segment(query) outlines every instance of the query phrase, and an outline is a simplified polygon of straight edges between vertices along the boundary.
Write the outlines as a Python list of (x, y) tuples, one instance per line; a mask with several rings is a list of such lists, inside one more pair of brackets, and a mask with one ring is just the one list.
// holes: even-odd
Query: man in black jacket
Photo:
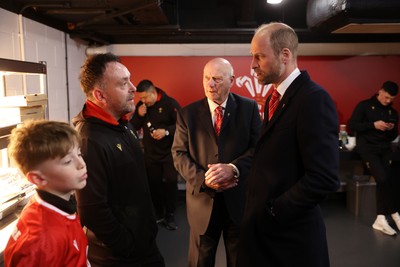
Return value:
[(391, 180), (391, 169), (392, 155), (391, 142), (398, 136), (398, 112), (391, 106), (393, 101), (398, 92), (398, 85), (391, 81), (385, 81), (376, 95), (373, 96), (369, 99), (360, 102), (356, 107), (349, 121), (349, 129), (356, 134), (357, 141), (356, 150), (360, 155), (367, 168), (369, 169), (377, 184), (376, 193), (377, 213), (377, 217), (373, 225), (374, 229), (379, 230), (388, 235), (395, 235), (396, 231), (388, 224), (385, 215), (391, 215), (396, 224), (397, 228), (400, 229), (400, 217), (397, 211), (395, 195)]
[(157, 247), (155, 239), (158, 230), (152, 205), (142, 151), (132, 126), (128, 121), (129, 113), (134, 111), (134, 94), (136, 89), (130, 80), (130, 73), (115, 55), (109, 53), (95, 55), (88, 58), (81, 69), (80, 82), (87, 99), (82, 112), (73, 119), (73, 123), (83, 138), (82, 153), (87, 165), (88, 173), (87, 185), (84, 189), (77, 192), (77, 203), (78, 211), (87, 234), (89, 245), (88, 257), (92, 266), (141, 266), (164, 267), (164, 260)]
[(177, 110), (181, 108), (176, 100), (168, 96), (164, 91), (157, 87), (149, 80), (143, 80), (137, 85), (137, 90), (140, 100), (137, 105), (131, 122), (137, 130), (143, 129), (143, 142), (146, 168), (148, 175), (150, 189), (156, 214), (157, 222), (162, 224), (169, 230), (176, 230), (177, 228), (174, 219), (174, 214), (176, 205), (177, 191), (177, 183), (178, 173), (174, 166), (171, 151), (176, 125)]

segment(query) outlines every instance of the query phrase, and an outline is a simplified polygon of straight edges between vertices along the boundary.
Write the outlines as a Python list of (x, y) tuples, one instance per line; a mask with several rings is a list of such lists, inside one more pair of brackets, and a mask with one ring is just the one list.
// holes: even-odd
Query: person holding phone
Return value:
[(146, 79), (139, 82), (136, 90), (140, 100), (137, 104), (131, 122), (137, 130), (143, 129), (143, 141), (144, 155), (149, 185), (156, 216), (156, 222), (164, 227), (168, 230), (176, 230), (178, 227), (175, 222), (174, 214), (176, 209), (176, 203), (178, 191), (177, 185), (178, 177), (178, 173), (174, 166), (171, 150), (176, 126), (177, 111), (181, 108), (178, 102), (163, 90), (154, 85), (152, 81)]
[(389, 224), (386, 219), (385, 215), (391, 215), (398, 229), (400, 229), (400, 217), (397, 211), (394, 188), (391, 179), (392, 176), (391, 171), (392, 158), (393, 154), (391, 144), (398, 134), (398, 112), (391, 106), (398, 92), (398, 85), (392, 81), (385, 81), (376, 94), (370, 98), (362, 101), (356, 106), (349, 121), (349, 130), (356, 134), (357, 142), (355, 149), (360, 155), (365, 165), (369, 170), (377, 183), (376, 192), (377, 217), (372, 227), (388, 235), (395, 235), (396, 231)]

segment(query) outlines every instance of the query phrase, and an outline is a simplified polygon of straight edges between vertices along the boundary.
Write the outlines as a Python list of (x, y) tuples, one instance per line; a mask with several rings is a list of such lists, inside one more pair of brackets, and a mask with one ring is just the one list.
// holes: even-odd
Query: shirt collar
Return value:
[(290, 85), (301, 73), (299, 69), (297, 67), (280, 85), (275, 89), (280, 93), (281, 99), (282, 97)]
[(215, 110), (218, 106), (222, 106), (223, 107), (223, 111), (226, 107), (227, 102), (229, 95), (226, 100), (220, 105), (219, 105), (211, 100), (207, 98), (207, 99), (209, 106), (211, 115), (212, 113), (213, 115)]

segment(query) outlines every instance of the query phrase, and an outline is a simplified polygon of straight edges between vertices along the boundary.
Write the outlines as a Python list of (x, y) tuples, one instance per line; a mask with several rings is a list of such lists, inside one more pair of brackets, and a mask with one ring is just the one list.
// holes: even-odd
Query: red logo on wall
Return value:
[(259, 83), (256, 77), (255, 78), (254, 70), (251, 69), (250, 73), (250, 77), (248, 76), (240, 76), (236, 78), (236, 86), (237, 86), (246, 90), (250, 95), (257, 103), (259, 108), (260, 115), (263, 119), (264, 107), (265, 101), (272, 86), (271, 84), (265, 85), (259, 84)]

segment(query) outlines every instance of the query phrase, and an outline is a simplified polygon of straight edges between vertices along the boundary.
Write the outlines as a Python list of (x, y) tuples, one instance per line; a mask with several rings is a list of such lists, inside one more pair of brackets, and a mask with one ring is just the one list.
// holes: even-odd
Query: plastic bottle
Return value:
[(341, 124), (340, 126), (339, 133), (339, 146), (341, 150), (346, 144), (348, 144), (348, 134), (346, 130), (346, 126), (345, 124)]

